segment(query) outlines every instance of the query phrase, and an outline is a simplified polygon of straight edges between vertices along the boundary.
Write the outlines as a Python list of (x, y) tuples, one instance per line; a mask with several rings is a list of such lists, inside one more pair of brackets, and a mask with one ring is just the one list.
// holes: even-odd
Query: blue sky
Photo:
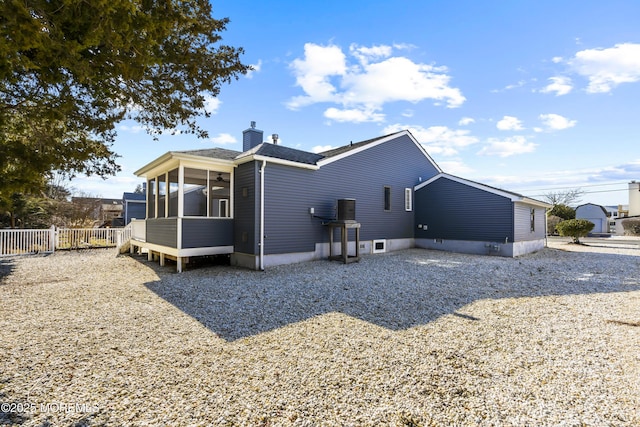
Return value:
[(123, 191), (132, 191), (140, 181), (132, 172), (170, 150), (186, 150), (217, 146), (242, 151), (242, 132), (252, 120), (268, 135), (279, 133), (279, 143), (307, 151), (327, 149), (408, 128), (446, 172), (533, 197), (552, 191), (581, 188), (585, 193), (581, 201), (608, 205), (628, 203), (627, 182), (640, 179), (640, 1), (425, 1), (327, 0), (319, 2), (222, 0), (213, 2), (214, 16), (231, 18), (226, 32), (222, 33), (224, 43), (246, 49), (243, 62), (254, 65), (255, 71), (223, 88), (218, 98), (207, 103), (212, 116), (199, 122), (210, 133), (210, 140), (199, 140), (190, 135), (164, 135), (156, 142), (132, 121), (120, 124), (114, 150), (121, 155), (122, 172), (110, 179), (78, 177), (70, 184), (76, 191), (98, 196), (120, 198)]

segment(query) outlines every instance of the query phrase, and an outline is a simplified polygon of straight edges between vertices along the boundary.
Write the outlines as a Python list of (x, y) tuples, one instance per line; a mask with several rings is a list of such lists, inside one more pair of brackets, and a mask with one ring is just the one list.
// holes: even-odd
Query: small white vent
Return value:
[(410, 188), (405, 188), (405, 211), (412, 211), (412, 189)]
[(373, 240), (372, 245), (372, 253), (376, 254), (377, 253), (385, 253), (386, 251), (386, 240), (384, 239), (381, 239), (377, 240)]

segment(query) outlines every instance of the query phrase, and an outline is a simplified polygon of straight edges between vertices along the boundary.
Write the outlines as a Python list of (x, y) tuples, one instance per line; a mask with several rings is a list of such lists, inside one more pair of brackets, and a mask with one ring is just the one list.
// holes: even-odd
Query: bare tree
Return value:
[(565, 205), (570, 206), (570, 205), (579, 203), (584, 193), (583, 189), (577, 188), (573, 189), (564, 191), (548, 192), (543, 195), (544, 200), (555, 206), (558, 205)]

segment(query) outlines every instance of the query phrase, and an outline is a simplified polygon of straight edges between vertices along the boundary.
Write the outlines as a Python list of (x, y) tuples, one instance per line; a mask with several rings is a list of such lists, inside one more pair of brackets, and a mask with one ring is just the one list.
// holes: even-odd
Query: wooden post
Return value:
[[(328, 224), (330, 235), (330, 242), (329, 259), (334, 260), (343, 261), (344, 263), (355, 262), (359, 261), (360, 255), (359, 251), (360, 235), (359, 233), (361, 224), (351, 221), (345, 222), (333, 222)], [(348, 252), (348, 230), (351, 228), (355, 228), (356, 247), (355, 256), (349, 257)], [(340, 241), (341, 253), (334, 255), (333, 247), (334, 239), (333, 233), (335, 228), (339, 228), (341, 235)]]

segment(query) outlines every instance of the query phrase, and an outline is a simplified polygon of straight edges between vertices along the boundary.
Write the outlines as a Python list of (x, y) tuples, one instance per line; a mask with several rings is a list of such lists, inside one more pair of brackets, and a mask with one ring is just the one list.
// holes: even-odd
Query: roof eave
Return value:
[(440, 173), (428, 180), (415, 186), (414, 191), (418, 190), (441, 178), (446, 178), (456, 182), (494, 194), (510, 199), (513, 202), (517, 202), (547, 208), (552, 208), (551, 204), (534, 199), (529, 198), (512, 193), (469, 180), (444, 173)]
[(313, 170), (318, 170), (320, 166), (319, 165), (303, 163), (299, 162), (272, 157), (256, 154), (252, 154), (250, 155), (245, 155), (238, 157), (235, 161), (236, 165), (247, 163), (253, 161), (265, 161), (271, 163), (289, 166), (306, 169)]
[(521, 200), (516, 200), (519, 202), (540, 207), (542, 208), (549, 209), (553, 207), (553, 205), (546, 202), (540, 201), (538, 200), (525, 197), (522, 197)]
[(221, 164), (233, 167), (237, 166), (234, 160), (223, 159), (196, 155), (180, 152), (170, 152), (172, 151), (166, 153), (134, 172), (135, 176), (145, 176), (146, 173), (157, 168), (163, 164), (175, 159), (179, 161), (190, 160), (202, 162)]

